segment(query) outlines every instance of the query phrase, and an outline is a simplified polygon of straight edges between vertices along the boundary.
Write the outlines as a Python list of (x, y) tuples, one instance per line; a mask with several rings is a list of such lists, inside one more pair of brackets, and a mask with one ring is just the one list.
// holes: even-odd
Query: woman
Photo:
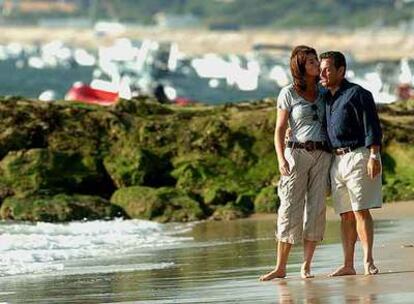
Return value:
[[(278, 189), (278, 194), (281, 202), (279, 206), (276, 236), (278, 240), (277, 253), (277, 262), (274, 270), (260, 277), (262, 281), (285, 277), (287, 260), (292, 245), (303, 241), (304, 251), (304, 259), (301, 269), (301, 278), (311, 278), (311, 263), (316, 246), (323, 238), (325, 226), (325, 198), (328, 182), (328, 171), (330, 166), (331, 158), (328, 148), (325, 124), (325, 105), (318, 84), (320, 69), (316, 51), (312, 48), (305, 46), (298, 46), (291, 52), (290, 65), (293, 83), (282, 89), (279, 95), (277, 103), (277, 119), (275, 131), (275, 145), (281, 177)], [(289, 124), (289, 138), (285, 143), (285, 135)]]

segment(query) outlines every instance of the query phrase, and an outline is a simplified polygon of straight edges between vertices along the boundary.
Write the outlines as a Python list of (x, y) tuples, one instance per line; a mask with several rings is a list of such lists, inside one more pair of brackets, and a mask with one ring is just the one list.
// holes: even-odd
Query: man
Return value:
[(364, 268), (366, 276), (378, 273), (378, 269), (375, 265), (372, 252), (373, 244), (373, 222), (370, 212), (371, 208), (380, 208), (382, 204), (381, 181), (381, 162), (379, 153), (381, 144), (382, 133), (375, 104), (371, 93), (359, 86), (345, 80), (346, 62), (344, 55), (339, 52), (332, 51), (320, 54), (321, 64), (321, 84), (328, 89), (325, 96), (326, 100), (326, 118), (328, 138), (334, 153), (334, 159), (331, 169), (331, 185), (335, 212), (341, 215), (341, 230), (344, 255), (344, 264), (329, 276), (355, 275), (354, 260), (354, 252), (357, 236), (361, 241), (364, 253)]

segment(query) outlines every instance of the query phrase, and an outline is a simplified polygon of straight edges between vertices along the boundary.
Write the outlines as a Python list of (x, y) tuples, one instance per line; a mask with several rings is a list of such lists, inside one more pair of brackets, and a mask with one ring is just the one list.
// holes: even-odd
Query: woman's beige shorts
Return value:
[(368, 176), (367, 169), (367, 165), (370, 153), (369, 149), (362, 147), (340, 156), (335, 155), (330, 172), (332, 194), (335, 212), (339, 214), (351, 211), (355, 211), (374, 208), (380, 208), (382, 205), (382, 193), (381, 189), (382, 183), (381, 174), (372, 179)]
[(329, 172), (332, 156), (331, 154), (320, 150), (310, 151), (303, 149), (288, 149), (284, 150), (286, 159), (288, 161), (291, 172), (290, 176), (282, 176), (279, 183), (278, 192), (280, 199), (280, 206), (278, 212), (278, 216), (276, 237), (280, 241), (293, 244), (301, 242), (304, 239), (311, 241), (322, 241), (325, 228), (325, 212), (326, 208), (325, 203), (329, 177)]

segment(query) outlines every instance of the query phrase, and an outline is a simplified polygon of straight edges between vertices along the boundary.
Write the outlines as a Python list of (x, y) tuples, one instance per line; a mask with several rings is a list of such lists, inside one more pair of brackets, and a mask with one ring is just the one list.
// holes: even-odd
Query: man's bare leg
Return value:
[(371, 275), (376, 274), (379, 272), (378, 268), (374, 265), (374, 261), (372, 252), (373, 246), (373, 234), (374, 236), (373, 227), (373, 221), (369, 209), (365, 209), (367, 210), (355, 211), (356, 222), (356, 226), (357, 232), (363, 248), (364, 254), (364, 265), (365, 275)]
[(271, 280), (275, 278), (284, 278), (286, 275), (286, 267), (288, 259), (289, 254), (292, 244), (284, 242), (279, 241), (278, 243), (277, 254), (277, 261), (275, 269), (264, 275), (260, 276), (260, 281), (266, 281)]
[(342, 213), (341, 216), (341, 233), (342, 241), (344, 256), (344, 265), (340, 267), (328, 276), (336, 276), (355, 275), (356, 273), (354, 266), (354, 255), (355, 245), (357, 238), (356, 221), (354, 213), (351, 210), (350, 212)]
[(315, 250), (317, 244), (318, 243), (314, 241), (310, 241), (305, 239), (304, 242), (304, 261), (301, 267), (301, 277), (304, 279), (311, 278), (315, 277), (311, 274), (311, 264)]

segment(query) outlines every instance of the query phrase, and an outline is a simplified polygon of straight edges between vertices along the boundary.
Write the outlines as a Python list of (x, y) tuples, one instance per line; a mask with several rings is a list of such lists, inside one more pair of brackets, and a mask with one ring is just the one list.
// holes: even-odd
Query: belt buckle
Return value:
[(352, 151), (350, 147), (343, 147), (345, 148), (340, 148), (336, 149), (338, 155), (343, 155), (348, 153)]
[(311, 141), (306, 141), (304, 144), (304, 146), (305, 150), (309, 152), (315, 150), (315, 142)]

